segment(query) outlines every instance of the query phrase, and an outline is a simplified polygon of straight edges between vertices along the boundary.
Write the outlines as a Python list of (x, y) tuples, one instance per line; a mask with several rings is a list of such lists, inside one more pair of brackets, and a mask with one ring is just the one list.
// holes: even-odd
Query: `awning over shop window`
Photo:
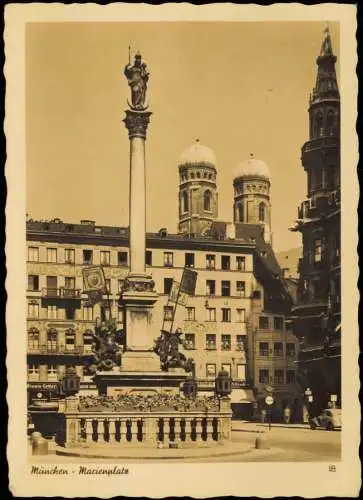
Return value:
[(254, 397), (251, 389), (233, 389), (231, 395), (231, 404), (235, 403), (250, 404), (255, 402), (255, 398)]

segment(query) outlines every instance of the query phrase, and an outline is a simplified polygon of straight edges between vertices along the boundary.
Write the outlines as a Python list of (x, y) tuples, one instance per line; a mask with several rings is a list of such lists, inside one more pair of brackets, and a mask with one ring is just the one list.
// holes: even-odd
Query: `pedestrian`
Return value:
[(287, 407), (289, 406), (285, 407), (284, 412), (284, 422), (285, 424), (289, 424), (290, 423), (291, 411), (289, 407)]

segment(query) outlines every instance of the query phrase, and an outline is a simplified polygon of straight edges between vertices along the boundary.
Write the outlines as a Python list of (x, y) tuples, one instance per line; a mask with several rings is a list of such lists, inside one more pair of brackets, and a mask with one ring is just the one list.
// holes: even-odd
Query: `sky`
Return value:
[[(308, 99), (316, 80), (316, 58), (320, 51), (325, 22), (127, 22), (27, 23), (26, 40), (26, 148), (27, 214), (34, 219), (59, 218), (66, 222), (78, 222), (82, 219), (90, 219), (101, 225), (127, 226), (129, 195), (129, 139), (123, 120), (130, 92), (122, 70), (128, 61), (128, 46), (134, 54), (139, 49), (150, 71), (148, 98), (152, 113), (146, 146), (147, 204), (147, 231), (154, 232), (165, 226), (172, 233), (177, 231), (178, 205), (178, 157), (196, 139), (213, 150), (217, 159), (217, 173), (219, 220), (231, 221), (233, 214), (233, 171), (238, 163), (248, 158), (250, 153), (267, 163), (271, 172), (272, 232), (275, 252), (301, 246), (300, 234), (288, 231), (297, 216), (297, 207), (306, 197), (306, 176), (300, 162), (301, 147), (308, 138)], [(330, 27), (334, 53), (339, 57), (339, 25), (331, 22)]]

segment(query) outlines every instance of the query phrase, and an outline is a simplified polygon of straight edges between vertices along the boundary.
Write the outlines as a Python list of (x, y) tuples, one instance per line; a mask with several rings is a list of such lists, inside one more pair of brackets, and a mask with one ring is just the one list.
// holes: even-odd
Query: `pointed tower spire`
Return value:
[(324, 31), (322, 44), (320, 54), (316, 60), (318, 68), (316, 84), (313, 90), (310, 105), (325, 99), (340, 99), (340, 98), (335, 69), (335, 64), (337, 59), (333, 52), (329, 27), (327, 26)]
[(320, 55), (320, 57), (333, 55), (331, 38), (330, 33), (329, 26), (327, 25), (324, 31), (323, 36), (323, 40)]

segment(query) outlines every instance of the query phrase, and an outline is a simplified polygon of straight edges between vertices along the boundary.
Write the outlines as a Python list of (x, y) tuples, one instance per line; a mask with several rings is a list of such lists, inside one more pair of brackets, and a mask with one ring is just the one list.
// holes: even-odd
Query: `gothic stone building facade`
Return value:
[(294, 318), (294, 331), (300, 341), (299, 374), (302, 387), (311, 389), (314, 403), (313, 412), (318, 412), (332, 402), (340, 405), (341, 355), (340, 351), (341, 323), (340, 310), (340, 182), (340, 98), (335, 69), (336, 57), (333, 53), (329, 30), (326, 28), (320, 55), (317, 58), (317, 79), (309, 104), (309, 117), (310, 129), (309, 140), (302, 146), (302, 165), (307, 174), (307, 200), (302, 202), (298, 210), (298, 219), (292, 229), (301, 232), (303, 244), (303, 255), (299, 265), (300, 274), (298, 300), (292, 311)]

